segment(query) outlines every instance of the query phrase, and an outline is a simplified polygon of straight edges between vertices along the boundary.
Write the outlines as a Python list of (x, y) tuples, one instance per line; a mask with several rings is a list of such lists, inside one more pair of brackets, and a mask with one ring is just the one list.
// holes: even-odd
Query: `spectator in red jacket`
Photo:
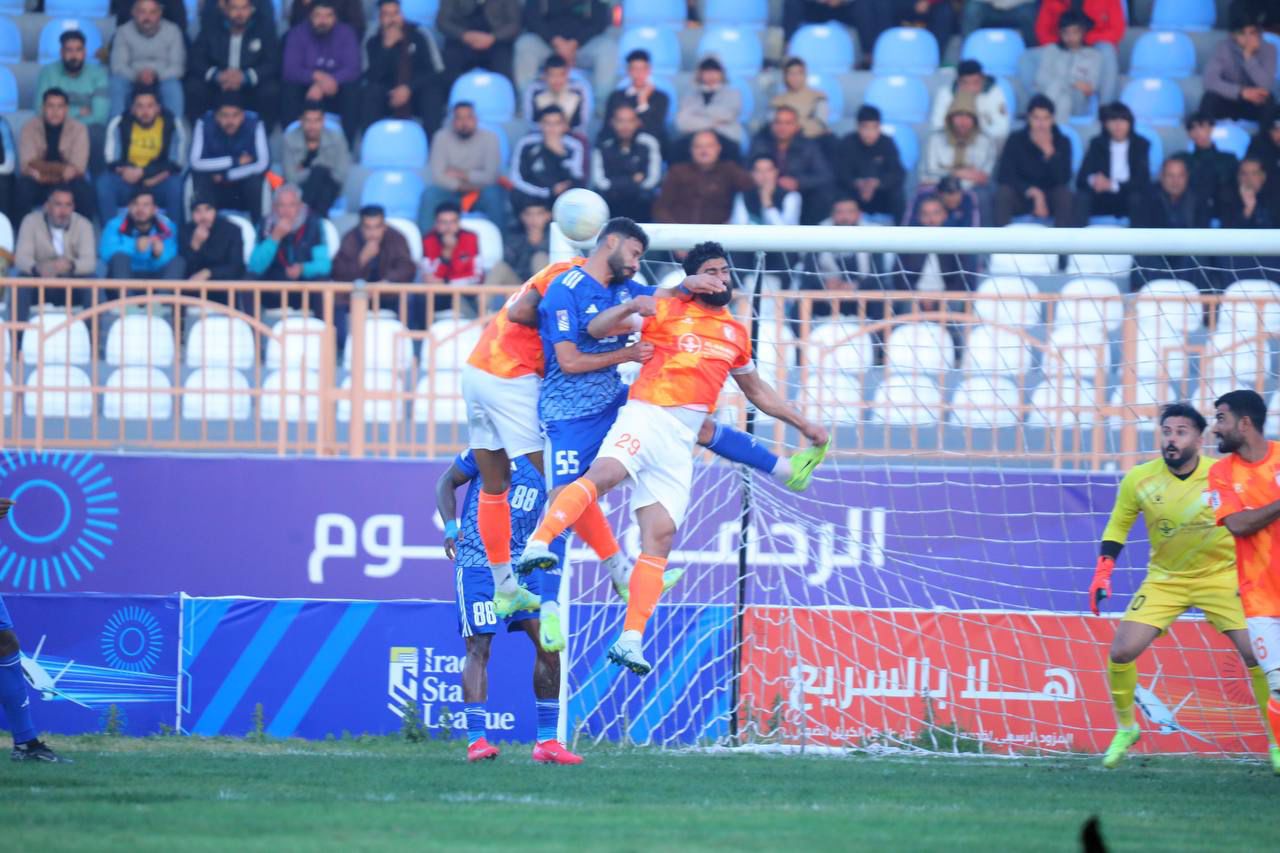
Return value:
[[(476, 233), (461, 228), (461, 208), (456, 202), (444, 201), (436, 209), (433, 229), (423, 238), (422, 278), (425, 283), (467, 285), (480, 284), (483, 273), (479, 251), (479, 242)], [(445, 311), (458, 311), (465, 305), (474, 310), (476, 300), (474, 296), (460, 298), (446, 294), (438, 294), (431, 300), (433, 316)], [(415, 320), (421, 312), (413, 309)]]
[(1038, 43), (1044, 45), (1056, 43), (1059, 36), (1058, 21), (1062, 14), (1074, 6), (1092, 21), (1092, 27), (1086, 31), (1085, 43), (1092, 46), (1104, 41), (1117, 47), (1124, 36), (1126, 26), (1122, 0), (1085, 0), (1082, 4), (1077, 0), (1043, 0), (1036, 21), (1035, 30)]

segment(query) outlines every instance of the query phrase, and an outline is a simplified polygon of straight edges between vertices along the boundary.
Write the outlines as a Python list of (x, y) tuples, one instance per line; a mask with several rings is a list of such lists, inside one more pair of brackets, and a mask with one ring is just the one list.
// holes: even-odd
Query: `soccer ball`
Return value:
[(607, 221), (610, 215), (608, 205), (600, 195), (588, 189), (576, 188), (565, 192), (555, 201), (552, 212), (555, 221), (568, 239), (577, 242), (589, 241), (596, 236)]

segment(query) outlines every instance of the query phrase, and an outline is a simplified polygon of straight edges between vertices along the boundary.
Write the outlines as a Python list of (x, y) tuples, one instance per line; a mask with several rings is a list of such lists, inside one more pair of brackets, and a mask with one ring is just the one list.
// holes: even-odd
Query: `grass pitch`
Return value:
[(144, 739), (97, 736), (50, 739), (74, 765), (0, 764), (0, 834), (7, 850), (263, 850), (582, 850), (717, 849), (1066, 850), (1079, 849), (1079, 829), (1088, 816), (1098, 814), (1111, 850), (1265, 850), (1280, 844), (1280, 781), (1262, 763), (1138, 756), (1116, 771), (1103, 771), (1094, 757), (1014, 760), (912, 756), (814, 756), (586, 747), (586, 763), (577, 769), (533, 765), (527, 744), (506, 744), (498, 761), (469, 767), (460, 743), (411, 743), (382, 738), (318, 743), (160, 737)]

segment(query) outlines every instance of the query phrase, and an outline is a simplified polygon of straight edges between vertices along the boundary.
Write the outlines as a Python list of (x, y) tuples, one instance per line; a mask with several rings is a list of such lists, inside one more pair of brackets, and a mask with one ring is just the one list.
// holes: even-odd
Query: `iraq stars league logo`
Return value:
[(0, 494), (16, 501), (7, 519), (0, 523), (0, 591), (53, 592), (77, 587), (104, 562), (118, 534), (119, 511), (118, 496), (105, 465), (92, 454), (0, 452)]

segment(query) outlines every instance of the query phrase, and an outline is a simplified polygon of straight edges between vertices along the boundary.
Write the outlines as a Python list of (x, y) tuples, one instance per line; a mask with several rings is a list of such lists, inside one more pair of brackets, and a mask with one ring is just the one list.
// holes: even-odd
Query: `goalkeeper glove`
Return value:
[(1115, 559), (1105, 556), (1099, 556), (1093, 578), (1089, 588), (1089, 601), (1092, 612), (1095, 616), (1100, 615), (1099, 606), (1102, 601), (1111, 596), (1111, 575), (1115, 565)]

